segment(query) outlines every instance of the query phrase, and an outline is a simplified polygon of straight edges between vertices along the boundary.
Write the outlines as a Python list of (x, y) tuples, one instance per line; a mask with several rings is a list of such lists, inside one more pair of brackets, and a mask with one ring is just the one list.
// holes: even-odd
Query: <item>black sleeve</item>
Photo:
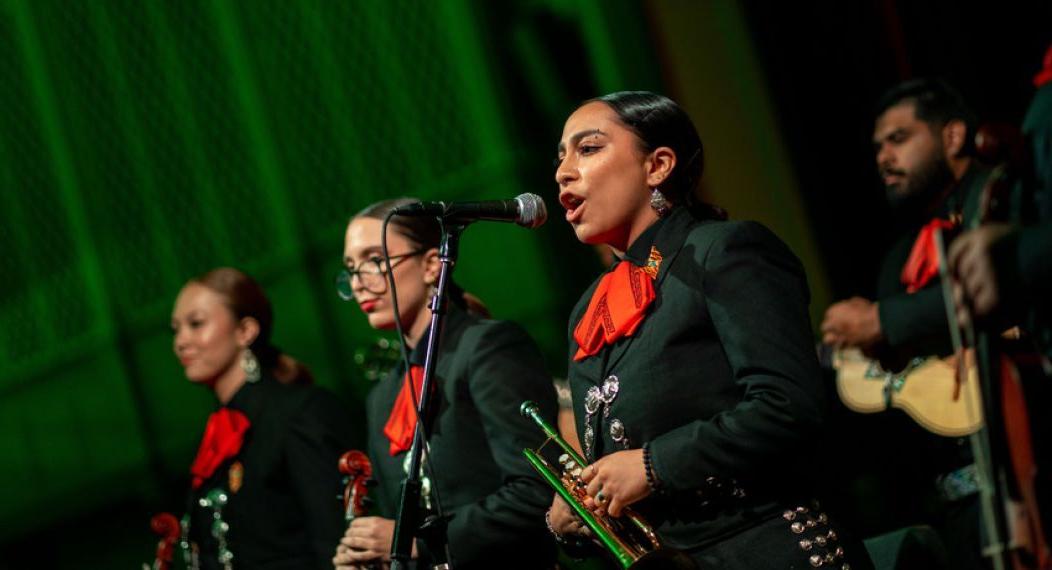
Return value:
[(315, 390), (292, 419), (286, 451), (291, 485), (301, 505), (305, 518), (306, 529), (315, 567), (332, 569), (331, 560), (344, 529), (340, 503), (337, 499), (342, 485), (337, 463), (340, 456), (350, 445), (350, 429), (341, 407), (334, 396), (322, 390)]
[(543, 366), (543, 360), (535, 344), (522, 329), (512, 323), (496, 323), (480, 332), (469, 369), (469, 390), (481, 417), (482, 426), (494, 460), (502, 474), (503, 483), (498, 490), (478, 501), (452, 510), (454, 516), (448, 527), (449, 544), (454, 558), (460, 560), (476, 560), (490, 556), (503, 545), (522, 545), (525, 533), (545, 533), (543, 515), (551, 502), (553, 493), (534, 471), (522, 454), (524, 448), (537, 446), (543, 439), (540, 430), (518, 413), (523, 400), (533, 400), (539, 404), (544, 415), (553, 424), (557, 409), (554, 386)]
[(901, 281), (901, 271), (909, 255), (916, 236), (910, 233), (893, 245), (882, 264), (877, 286), (878, 308), (881, 330), (892, 361), (897, 359), (934, 354), (948, 354), (952, 349), (941, 280), (937, 277), (925, 288), (912, 294), (906, 292), (905, 286)]
[(777, 467), (778, 462), (807, 441), (818, 430), (825, 412), (817, 358), (812, 339), (808, 312), (809, 294), (802, 267), (793, 254), (767, 229), (756, 223), (736, 223), (715, 240), (704, 260), (700, 285), (711, 320), (726, 355), (735, 382), (742, 388), (742, 398), (736, 406), (707, 420), (696, 420), (655, 438), (650, 444), (654, 471), (666, 487), (675, 492), (699, 488), (710, 475), (747, 479)]
[(928, 356), (926, 353), (943, 354), (952, 351), (945, 302), (940, 281), (936, 280), (934, 284), (912, 294), (904, 293), (878, 299), (878, 308), (881, 328), (887, 345), (895, 350), (909, 348), (912, 356)]

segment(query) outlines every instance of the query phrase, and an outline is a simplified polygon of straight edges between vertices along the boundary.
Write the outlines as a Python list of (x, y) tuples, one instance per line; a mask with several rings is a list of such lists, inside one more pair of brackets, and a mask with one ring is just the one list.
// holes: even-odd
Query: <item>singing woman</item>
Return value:
[[(438, 351), (435, 410), (430, 422), (424, 504), (434, 510), (440, 500), (443, 511), (452, 515), (447, 528), (448, 545), (454, 568), (551, 568), (554, 562), (554, 546), (544, 526), (544, 514), (550, 501), (550, 490), (522, 457), (522, 449), (538, 444), (536, 429), (518, 415), (518, 407), (525, 399), (539, 402), (546, 416), (554, 420), (557, 408), (554, 389), (535, 344), (518, 325), (479, 317), (479, 303), (454, 284)], [(367, 403), (369, 454), (378, 485), (370, 491), (377, 508), (377, 516), (356, 518), (342, 539), (333, 562), (342, 569), (369, 561), (389, 560), (401, 483), (406, 475), (406, 460), (417, 422), (412, 403), (420, 397), (422, 370), (431, 315), (428, 305), (438, 278), (441, 229), (435, 218), (392, 217), (388, 230), (389, 266), (381, 256), (381, 221), (390, 210), (415, 200), (399, 199), (376, 203), (355, 216), (347, 227), (344, 254), (345, 270), (337, 280), (341, 296), (357, 303), (374, 329), (394, 329), (396, 315), (386, 277), (393, 276), (411, 369), (398, 366), (370, 392)], [(437, 557), (418, 539), (414, 548), (418, 568), (427, 568)]]
[[(580, 242), (610, 246), (620, 258), (583, 293), (569, 324), (569, 376), (579, 434), (590, 466), (584, 470), (589, 507), (618, 517), (628, 505), (650, 519), (668, 545), (688, 553), (701, 567), (750, 570), (821, 567), (864, 568), (870, 563), (860, 544), (850, 543), (814, 498), (815, 470), (828, 453), (817, 445), (825, 409), (808, 313), (809, 292), (801, 264), (784, 243), (759, 223), (726, 221), (721, 210), (695, 201), (695, 189), (703, 169), (702, 141), (687, 114), (669, 98), (646, 92), (618, 92), (583, 103), (566, 121), (558, 148), (556, 179), (565, 216)], [(552, 529), (563, 540), (587, 533), (558, 496), (549, 512)]]
[(342, 513), (335, 497), (342, 487), (336, 461), (350, 443), (351, 429), (333, 394), (311, 384), (307, 369), (271, 345), (272, 307), (261, 287), (252, 278), (235, 268), (218, 268), (189, 281), (178, 295), (172, 315), (173, 347), (189, 381), (212, 390), (219, 406), (209, 419), (199, 450), (191, 468), (192, 484), (189, 500), (189, 535), (196, 567), (282, 569), (331, 568), (331, 550), (343, 532)]

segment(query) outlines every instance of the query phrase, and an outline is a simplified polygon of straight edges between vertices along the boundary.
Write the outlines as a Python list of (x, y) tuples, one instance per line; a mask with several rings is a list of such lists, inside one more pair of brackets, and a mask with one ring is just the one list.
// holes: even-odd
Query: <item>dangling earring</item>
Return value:
[(257, 382), (260, 378), (260, 365), (258, 360), (250, 348), (245, 348), (242, 353), (241, 363), (240, 363), (246, 377), (246, 381), (252, 383)]
[(660, 190), (656, 187), (654, 187), (651, 192), (650, 203), (651, 208), (655, 210), (660, 218), (667, 215), (671, 208), (671, 204)]

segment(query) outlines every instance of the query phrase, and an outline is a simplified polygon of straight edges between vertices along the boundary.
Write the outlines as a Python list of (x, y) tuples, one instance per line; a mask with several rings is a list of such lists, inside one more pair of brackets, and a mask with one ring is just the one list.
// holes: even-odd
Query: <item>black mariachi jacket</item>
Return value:
[[(919, 225), (910, 228), (896, 241), (883, 260), (877, 286), (878, 307), (881, 329), (892, 354), (892, 361), (907, 361), (915, 356), (944, 355), (953, 352), (940, 278), (936, 277), (922, 289), (912, 294), (908, 293), (900, 277), (903, 267), (908, 259), (919, 230)], [(960, 213), (966, 226), (976, 216), (981, 190), (991, 171), (973, 162), (957, 186), (937, 208), (934, 215), (945, 219), (954, 213)]]
[[(578, 346), (572, 335), (599, 281), (585, 292), (571, 316), (569, 377), (579, 435), (584, 446), (588, 421), (597, 435), (592, 459), (623, 449), (650, 445), (653, 468), (665, 493), (652, 495), (636, 506), (670, 546), (697, 553), (699, 549), (749, 528), (758, 529), (743, 548), (760, 548), (767, 534), (781, 552), (776, 559), (805, 561), (785, 523), (783, 529), (772, 520), (810, 495), (799, 483), (794, 463), (806, 459), (825, 412), (819, 369), (808, 316), (809, 293), (801, 264), (785, 245), (762, 225), (750, 222), (696, 221), (685, 208), (677, 208), (666, 218), (649, 227), (630, 247), (625, 257), (639, 266), (647, 262), (653, 245), (663, 258), (654, 281), (656, 297), (637, 332), (579, 363), (572, 360)], [(616, 395), (590, 415), (585, 406), (590, 387), (604, 387), (611, 375), (618, 377)]]
[[(536, 345), (520, 327), (511, 323), (480, 319), (451, 304), (440, 340), (436, 377), (439, 398), (433, 414), (428, 461), (436, 480), (427, 483), (436, 486), (444, 512), (454, 514), (448, 526), (449, 549), (457, 568), (547, 568), (554, 564), (555, 547), (545, 527), (544, 514), (554, 495), (521, 454), (524, 447), (536, 447), (544, 438), (541, 431), (518, 413), (523, 400), (534, 400), (552, 424), (557, 410), (555, 391)], [(382, 432), (404, 379), (404, 367), (398, 366), (371, 391), (368, 398), (369, 452), (378, 485), (369, 491), (380, 516), (393, 519), (397, 514), (407, 452), (390, 456), (390, 442)], [(423, 365), (426, 342), (422, 341), (410, 355), (411, 364)], [(433, 558), (418, 540), (424, 562)]]
[(351, 443), (351, 427), (335, 396), (321, 387), (282, 384), (265, 374), (259, 381), (242, 386), (227, 405), (246, 414), (250, 424), (239, 454), (218, 467), (212, 477), (191, 493), (191, 539), (200, 545), (201, 568), (222, 568), (217, 561), (217, 542), (212, 535), (212, 511), (196, 504), (199, 499), (215, 488), (226, 489), (229, 501), (222, 511), (223, 520), (230, 526), (227, 536), (228, 548), (233, 554), (233, 568), (274, 569), (332, 568), (331, 560), (344, 529), (341, 503), (336, 499), (342, 488), (337, 461)]

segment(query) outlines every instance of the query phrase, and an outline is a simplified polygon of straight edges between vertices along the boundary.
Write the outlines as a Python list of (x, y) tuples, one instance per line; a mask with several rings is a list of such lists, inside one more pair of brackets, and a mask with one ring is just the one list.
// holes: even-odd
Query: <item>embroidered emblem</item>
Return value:
[(244, 469), (243, 464), (239, 461), (235, 461), (228, 470), (228, 488), (232, 494), (236, 494), (240, 489), (243, 483)]
[(656, 279), (663, 257), (659, 250), (654, 246), (652, 246), (648, 259), (645, 266), (641, 269), (652, 279)]

